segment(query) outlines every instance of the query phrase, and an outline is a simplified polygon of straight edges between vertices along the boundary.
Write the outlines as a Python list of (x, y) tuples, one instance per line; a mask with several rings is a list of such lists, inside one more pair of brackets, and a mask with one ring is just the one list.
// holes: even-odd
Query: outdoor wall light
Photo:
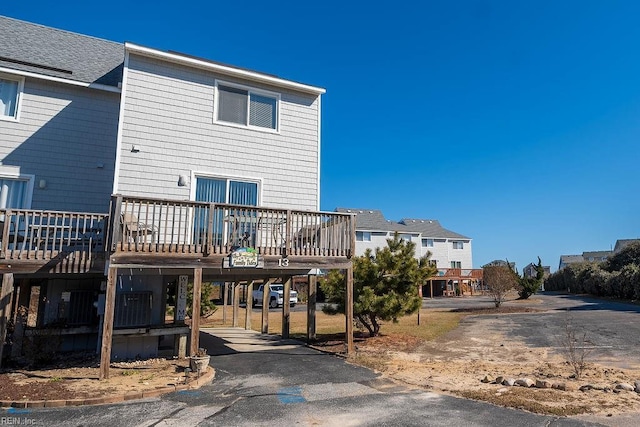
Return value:
[(38, 188), (41, 189), (45, 189), (47, 187), (47, 183), (46, 180), (42, 179), (40, 179), (38, 183)]
[(178, 186), (180, 186), (182, 187), (187, 185), (187, 180), (186, 176), (182, 175), (179, 175), (178, 180)]

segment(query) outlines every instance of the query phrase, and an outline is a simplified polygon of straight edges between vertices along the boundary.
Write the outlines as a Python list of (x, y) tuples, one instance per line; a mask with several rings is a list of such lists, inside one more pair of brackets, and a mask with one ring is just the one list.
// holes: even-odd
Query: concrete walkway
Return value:
[(200, 328), (202, 332), (200, 346), (208, 349), (210, 355), (217, 355), (228, 354), (231, 352), (252, 352), (274, 350), (293, 350), (304, 347), (304, 343), (296, 340), (285, 340), (275, 335), (267, 335), (251, 330), (247, 330), (240, 328)]

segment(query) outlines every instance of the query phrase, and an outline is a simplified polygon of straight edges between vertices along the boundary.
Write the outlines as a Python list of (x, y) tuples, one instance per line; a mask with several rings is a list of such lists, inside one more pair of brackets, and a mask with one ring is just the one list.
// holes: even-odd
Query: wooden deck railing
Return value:
[(309, 212), (238, 205), (155, 199), (114, 195), (111, 204), (111, 226), (109, 248), (112, 252), (135, 252), (165, 254), (226, 254), (238, 248), (253, 248), (261, 255), (351, 257), (355, 244), (355, 225), (352, 215), (341, 213)]
[(12, 209), (0, 209), (0, 261), (7, 263), (19, 260), (32, 261), (71, 260), (75, 263), (89, 263), (98, 256), (104, 258), (105, 253), (134, 253), (188, 255), (228, 254), (239, 248), (252, 248), (261, 255), (323, 257), (351, 257), (355, 246), (355, 222), (350, 214), (299, 211), (247, 206), (131, 197), (117, 195), (112, 197), (110, 214)]
[(106, 214), (50, 211), (13, 209), (0, 209), (0, 259), (11, 260), (51, 260), (62, 256), (73, 259), (77, 262), (91, 261), (97, 253), (104, 253), (104, 234), (106, 222)]
[(483, 269), (472, 269), (450, 268), (442, 268), (438, 269), (438, 273), (430, 279), (437, 280), (442, 280), (451, 278), (474, 279), (482, 279), (483, 275)]

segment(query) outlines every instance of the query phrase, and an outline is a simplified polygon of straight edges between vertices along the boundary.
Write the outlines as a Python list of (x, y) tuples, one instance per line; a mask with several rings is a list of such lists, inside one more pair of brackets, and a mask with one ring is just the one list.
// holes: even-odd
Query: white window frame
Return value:
[(422, 238), (422, 247), (434, 247), (434, 240), (429, 238)]
[(356, 241), (367, 242), (371, 242), (371, 232), (365, 231), (356, 231)]
[(18, 168), (10, 166), (4, 166), (0, 165), (0, 179), (4, 179), (18, 181), (26, 181), (26, 192), (24, 201), (24, 205), (21, 209), (31, 209), (32, 203), (35, 179), (35, 175), (27, 174), (21, 174), (18, 169)]
[(462, 241), (452, 241), (452, 246), (454, 250), (460, 250), (464, 249), (464, 242)]
[(412, 236), (413, 235), (404, 233), (399, 235), (400, 239), (406, 242), (411, 242), (412, 240)]
[[(216, 79), (214, 87), (214, 110), (213, 119), (214, 123), (243, 129), (249, 129), (276, 134), (280, 134), (280, 116), (281, 95), (280, 93), (259, 89), (244, 85)], [(219, 85), (226, 86), (233, 88), (247, 91), (247, 125), (224, 121), (218, 119), (219, 107), (219, 100), (220, 98), (218, 88)], [(250, 97), (252, 93), (258, 95), (276, 99), (276, 129), (251, 125), (249, 124), (250, 110)]]
[(462, 264), (461, 261), (451, 261), (450, 260), (451, 268), (461, 269), (462, 268)]
[(19, 122), (22, 103), (23, 94), (24, 86), (24, 77), (20, 77), (8, 74), (0, 73), (0, 79), (12, 81), (18, 83), (17, 93), (16, 108), (14, 116), (10, 116), (0, 115), (0, 120), (4, 121)]
[(196, 187), (195, 183), (197, 178), (199, 178), (226, 180), (226, 186), (225, 203), (228, 203), (230, 188), (229, 182), (233, 181), (249, 183), (256, 183), (258, 187), (257, 195), (258, 195), (257, 206), (262, 206), (262, 200), (263, 182), (262, 178), (253, 178), (241, 176), (212, 174), (210, 173), (192, 171), (191, 176), (190, 200), (195, 201), (196, 191)]

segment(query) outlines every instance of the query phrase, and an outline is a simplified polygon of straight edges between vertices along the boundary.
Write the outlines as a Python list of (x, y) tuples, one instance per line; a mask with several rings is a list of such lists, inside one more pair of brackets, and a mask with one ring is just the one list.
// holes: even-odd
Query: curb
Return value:
[(179, 391), (197, 389), (215, 379), (215, 369), (210, 366), (207, 372), (186, 384), (176, 384), (156, 389), (131, 393), (98, 397), (78, 399), (56, 400), (34, 400), (8, 401), (0, 400), (0, 408), (48, 408), (72, 406), (79, 406), (109, 404), (162, 396), (162, 395)]

